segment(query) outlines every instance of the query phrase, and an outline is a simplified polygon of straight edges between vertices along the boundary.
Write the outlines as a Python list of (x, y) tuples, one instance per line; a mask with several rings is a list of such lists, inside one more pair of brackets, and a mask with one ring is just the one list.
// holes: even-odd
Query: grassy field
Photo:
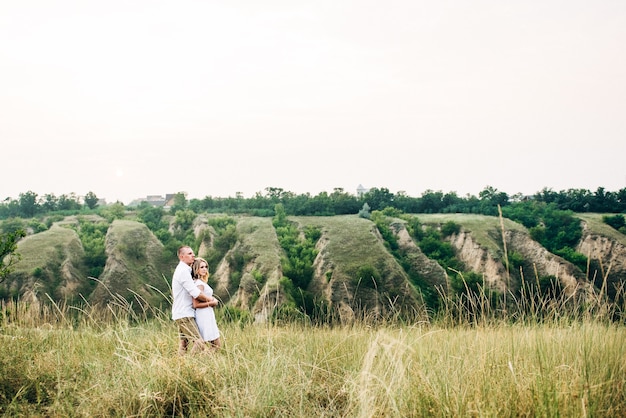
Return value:
[(103, 416), (344, 417), (484, 417), (517, 416), (540, 417), (613, 417), (626, 415), (626, 327), (593, 317), (573, 321), (565, 317), (528, 325), (492, 320), (480, 325), (462, 324), (444, 327), (443, 322), (406, 324), (358, 322), (346, 326), (314, 328), (303, 324), (280, 325), (245, 325), (229, 321), (217, 310), (224, 343), (223, 350), (210, 354), (176, 356), (177, 336), (168, 312), (160, 312), (156, 318), (137, 318), (123, 306), (110, 306), (104, 310), (87, 307), (81, 310), (59, 305), (35, 306), (12, 302), (2, 305), (0, 324), (0, 413), (4, 416), (98, 417)]

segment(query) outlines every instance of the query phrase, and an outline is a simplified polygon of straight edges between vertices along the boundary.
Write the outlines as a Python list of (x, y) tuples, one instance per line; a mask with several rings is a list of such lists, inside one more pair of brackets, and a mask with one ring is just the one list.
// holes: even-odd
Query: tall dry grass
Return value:
[[(85, 304), (81, 309), (61, 304), (13, 302), (2, 303), (0, 325), (0, 412), (5, 416), (126, 416), (172, 416), (281, 417), (290, 416), (375, 417), (564, 416), (581, 417), (626, 416), (626, 330), (623, 324), (590, 312), (582, 316), (573, 311), (543, 315), (541, 321), (533, 321), (532, 312), (520, 320), (486, 308), (482, 313), (473, 308), (488, 305), (479, 301), (451, 302), (447, 314), (433, 320), (408, 324), (390, 320), (369, 321), (365, 319), (339, 326), (313, 327), (302, 323), (249, 325), (228, 320), (217, 311), (224, 342), (223, 350), (209, 355), (177, 356), (177, 332), (168, 312), (140, 316), (121, 301), (101, 308)], [(473, 314), (461, 313), (469, 307)]]

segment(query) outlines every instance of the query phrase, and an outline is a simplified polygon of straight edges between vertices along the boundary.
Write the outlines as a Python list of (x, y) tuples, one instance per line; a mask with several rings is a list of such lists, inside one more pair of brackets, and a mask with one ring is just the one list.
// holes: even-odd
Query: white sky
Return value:
[(270, 186), (313, 195), (340, 187), (353, 194), (359, 184), (420, 196), (426, 189), (476, 195), (488, 185), (510, 194), (532, 194), (546, 187), (558, 191), (573, 188), (618, 190), (626, 186), (626, 0), (457, 1), (285, 0), (248, 1), (64, 0), (0, 0), (0, 200), (26, 192), (83, 195), (90, 190), (110, 202), (186, 190), (189, 198), (234, 196), (238, 191), (248, 198)]

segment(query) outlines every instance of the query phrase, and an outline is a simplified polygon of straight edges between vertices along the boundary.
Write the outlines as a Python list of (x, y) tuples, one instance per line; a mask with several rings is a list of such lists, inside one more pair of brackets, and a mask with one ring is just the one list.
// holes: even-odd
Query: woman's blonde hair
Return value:
[[(205, 283), (208, 278), (209, 274), (209, 267), (208, 262), (204, 259), (200, 257), (196, 257), (195, 260), (192, 265), (192, 277), (195, 279), (199, 279), (205, 281)], [(200, 274), (200, 267), (201, 263), (202, 263), (206, 264), (207, 268), (207, 274), (205, 277), (201, 277)]]

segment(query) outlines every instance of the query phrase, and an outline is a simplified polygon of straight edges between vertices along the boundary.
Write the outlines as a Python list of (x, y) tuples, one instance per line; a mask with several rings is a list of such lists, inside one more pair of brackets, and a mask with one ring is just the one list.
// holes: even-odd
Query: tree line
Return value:
[[(207, 196), (201, 199), (194, 198), (187, 201), (184, 193), (177, 193), (174, 205), (169, 209), (172, 214), (183, 208), (198, 213), (206, 212), (213, 213), (240, 214), (271, 217), (275, 215), (274, 209), (280, 202), (287, 215), (306, 216), (327, 216), (349, 214), (357, 214), (366, 203), (372, 211), (381, 210), (390, 207), (405, 213), (468, 213), (498, 216), (498, 206), (504, 207), (528, 201), (550, 205), (555, 209), (576, 212), (616, 213), (626, 213), (626, 187), (614, 192), (601, 187), (594, 191), (579, 189), (572, 189), (557, 191), (545, 188), (533, 195), (525, 196), (520, 194), (510, 195), (487, 185), (477, 196), (473, 195), (460, 196), (455, 192), (444, 193), (440, 191), (427, 190), (418, 197), (412, 197), (403, 192), (393, 193), (386, 188), (373, 188), (361, 195), (352, 194), (341, 188), (335, 188), (332, 193), (322, 192), (314, 196), (309, 193), (298, 194), (275, 187), (269, 187), (250, 198), (245, 198), (239, 194), (235, 197), (217, 197)], [(90, 191), (82, 199), (74, 194), (56, 196), (52, 194), (38, 195), (30, 190), (20, 194), (17, 199), (8, 198), (0, 204), (0, 219), (15, 218), (31, 218), (56, 212), (75, 213), (82, 211), (97, 210), (99, 199), (95, 193)], [(125, 209), (132, 209), (117, 202), (109, 206), (120, 206)], [(138, 208), (150, 204), (141, 201)]]

